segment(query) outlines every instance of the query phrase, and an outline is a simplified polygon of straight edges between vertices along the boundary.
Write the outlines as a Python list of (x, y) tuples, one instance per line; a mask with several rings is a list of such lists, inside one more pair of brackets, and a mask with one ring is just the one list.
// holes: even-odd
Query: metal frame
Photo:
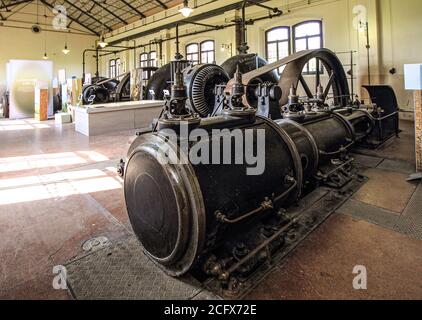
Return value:
[[(116, 1), (112, 0), (95, 0), (89, 1), (90, 6), (82, 6), (81, 0), (63, 0), (62, 4), (67, 8), (67, 17), (70, 21), (68, 27), (73, 23), (77, 24), (87, 30), (87, 33), (98, 36), (104, 31), (111, 32), (117, 27), (128, 24), (140, 18), (142, 19), (147, 17), (149, 11), (166, 10), (175, 5), (172, 0), (135, 1), (121, 0)], [(22, 0), (18, 1), (8, 0), (2, 0), (0, 3), (0, 21), (8, 21), (9, 16), (15, 14), (19, 9), (21, 5), (35, 4), (36, 0)], [(55, 6), (57, 4), (55, 0), (38, 0), (40, 4), (47, 6), (51, 11)], [(103, 11), (106, 13), (103, 17), (97, 14)], [(14, 22), (31, 23), (27, 21), (12, 21)]]

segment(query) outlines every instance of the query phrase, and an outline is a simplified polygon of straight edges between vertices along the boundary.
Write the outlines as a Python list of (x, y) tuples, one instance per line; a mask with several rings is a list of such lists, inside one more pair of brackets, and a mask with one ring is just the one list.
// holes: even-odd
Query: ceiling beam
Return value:
[[(106, 7), (101, 4), (100, 2), (93, 0), (93, 2), (110, 14), (115, 17), (115, 18), (119, 20), (126, 25), (128, 25), (128, 23), (120, 17), (111, 11)], [(104, 1), (104, 4), (106, 4), (106, 1)]]
[(126, 1), (124, 0), (119, 0), (122, 2), (127, 6), (134, 11), (140, 16), (143, 18), (146, 18), (146, 16), (136, 8)]
[(64, 2), (68, 4), (77, 10), (84, 13), (84, 14), (101, 25), (103, 25), (109, 30), (107, 31), (112, 31), (113, 29), (109, 26), (99, 20), (93, 16), (89, 13), (85, 11), (84, 11), (80, 8), (67, 0), (64, 0)]
[(168, 5), (167, 7), (163, 2), (159, 0), (155, 0), (155, 2), (156, 2), (164, 9), (168, 9)]
[(34, 0), (22, 0), (20, 1), (15, 2), (8, 4), (4, 4), (3, 0), (2, 2), (3, 4), (4, 5), (0, 6), (0, 10), (3, 9), (8, 9), (12, 7), (16, 6), (20, 4), (31, 2)]
[[(166, 29), (170, 29), (175, 28), (178, 23), (180, 25), (192, 22), (204, 20), (213, 17), (223, 14), (228, 11), (240, 9), (244, 3), (244, 0), (240, 0), (240, 1), (227, 5), (214, 9), (210, 11), (201, 13), (182, 20), (167, 23), (157, 27), (144, 31), (123, 37), (117, 40), (109, 42), (109, 45), (113, 45), (118, 44), (124, 41), (128, 41), (156, 33)], [(253, 5), (247, 2), (246, 7), (252, 6)]]
[[(73, 18), (69, 15), (67, 15), (67, 19), (68, 18), (76, 23), (77, 23), (83, 27), (88, 30), (95, 35), (100, 36), (100, 34), (98, 32), (91, 28), (83, 24), (79, 19)], [(48, 2), (44, 0), (40, 0), (41, 4), (42, 3), (51, 9), (54, 9), (54, 6), (49, 3)]]

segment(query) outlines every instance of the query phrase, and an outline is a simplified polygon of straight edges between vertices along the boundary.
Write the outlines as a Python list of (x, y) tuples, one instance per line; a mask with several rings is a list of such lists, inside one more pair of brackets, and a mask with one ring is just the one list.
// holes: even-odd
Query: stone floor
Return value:
[[(122, 193), (122, 181), (115, 173), (115, 165), (125, 153), (135, 131), (118, 132), (96, 137), (86, 137), (75, 132), (72, 124), (57, 128), (52, 121), (42, 122), (31, 120), (18, 121), (0, 120), (0, 299), (70, 299), (67, 290), (55, 290), (52, 285), (54, 277), (53, 268), (85, 254), (82, 247), (85, 241), (94, 237), (105, 236), (112, 242), (131, 234)], [(400, 299), (422, 298), (422, 239), (353, 216), (346, 210), (340, 210), (308, 238), (247, 297), (253, 299)], [(417, 184), (404, 181), (414, 164), (412, 124), (402, 123), (403, 133), (401, 138), (380, 151), (383, 157), (394, 161), (399, 160), (399, 164), (377, 161), (366, 169), (366, 173), (371, 179), (350, 201), (373, 207), (395, 217), (404, 216), (409, 200), (416, 194)], [(358, 291), (353, 289), (352, 282), (355, 276), (352, 272), (356, 265), (366, 266), (368, 274), (368, 290)]]

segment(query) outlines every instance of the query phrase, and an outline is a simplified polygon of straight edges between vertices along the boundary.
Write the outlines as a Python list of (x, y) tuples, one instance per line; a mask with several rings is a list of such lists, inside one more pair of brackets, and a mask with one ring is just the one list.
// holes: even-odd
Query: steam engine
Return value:
[[(383, 110), (350, 102), (346, 77), (336, 56), (327, 49), (304, 52), (281, 61), (241, 74), (238, 67), (231, 80), (224, 68), (212, 64), (185, 68), (184, 73), (177, 67), (173, 84), (162, 114), (153, 132), (138, 135), (130, 148), (124, 170), (124, 193), (130, 221), (144, 251), (159, 267), (172, 276), (180, 276), (190, 271), (216, 277), (227, 284), (233, 277), (249, 276), (262, 262), (271, 258), (272, 254), (284, 246), (297, 225), (298, 217), (290, 214), (286, 210), (310, 192), (320, 186), (341, 189), (357, 177), (349, 151), (356, 146), (374, 146), (398, 133), (397, 110)], [(330, 81), (335, 95), (333, 104), (329, 106), (325, 101), (327, 94), (320, 85), (315, 96), (298, 97), (297, 89), (302, 68), (309, 60), (316, 57), (321, 61), (334, 79)], [(247, 147), (246, 140), (236, 141), (236, 135), (252, 140), (252, 155), (262, 156), (263, 162), (256, 161), (253, 165), (244, 158), (240, 159), (237, 147)], [(193, 162), (191, 158), (191, 150), (209, 150), (208, 158), (220, 161)], [(277, 84), (263, 80), (280, 65), (287, 65)], [(162, 163), (159, 156), (162, 150), (176, 158), (176, 163)], [(201, 137), (193, 140), (182, 132), (189, 133), (200, 128)], [(231, 157), (223, 156), (224, 143), (228, 143)], [(168, 128), (176, 132), (176, 140), (168, 138), (167, 133)], [(222, 134), (212, 134), (217, 128)], [(376, 128), (383, 128), (381, 136)]]

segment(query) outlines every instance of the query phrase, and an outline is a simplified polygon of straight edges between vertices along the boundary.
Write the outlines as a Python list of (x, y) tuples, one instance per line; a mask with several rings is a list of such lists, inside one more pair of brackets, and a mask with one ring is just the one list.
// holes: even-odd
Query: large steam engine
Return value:
[[(224, 68), (213, 65), (202, 65), (176, 70), (172, 87), (161, 116), (152, 132), (138, 135), (130, 148), (124, 170), (124, 190), (127, 209), (133, 229), (146, 255), (171, 276), (180, 276), (188, 272), (217, 278), (225, 287), (236, 287), (239, 281), (248, 277), (264, 263), (272, 260), (277, 252), (291, 245), (294, 238), (309, 231), (324, 220), (322, 211), (314, 210), (314, 214), (303, 218), (298, 210), (288, 210), (300, 207), (300, 200), (314, 190), (322, 186), (336, 191), (339, 199), (350, 191), (349, 185), (354, 181), (364, 179), (355, 171), (349, 151), (357, 145), (375, 147), (398, 133), (397, 110), (372, 105), (366, 106), (351, 101), (346, 76), (337, 57), (328, 49), (301, 52), (280, 61), (241, 73), (239, 64), (231, 77)], [(314, 95), (301, 74), (304, 67), (311, 59), (317, 59), (317, 65), (324, 66), (328, 82), (324, 89), (318, 73)], [(177, 161), (164, 163), (159, 159), (163, 150)], [(281, 66), (285, 66), (280, 78), (276, 78), (273, 71)], [(210, 161), (192, 161), (192, 153)], [(298, 96), (298, 86), (303, 86), (306, 97)], [(192, 140), (188, 135), (197, 130), (202, 134)], [(246, 156), (247, 147), (254, 157), (252, 162)], [(176, 134), (176, 139), (168, 138), (169, 129)]]

